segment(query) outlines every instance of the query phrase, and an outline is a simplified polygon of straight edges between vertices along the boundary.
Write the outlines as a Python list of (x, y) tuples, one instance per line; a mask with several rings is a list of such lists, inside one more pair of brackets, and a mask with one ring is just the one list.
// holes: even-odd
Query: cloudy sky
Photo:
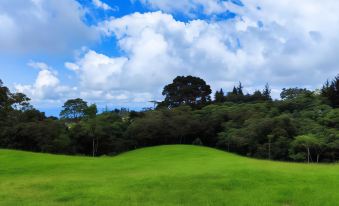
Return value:
[(262, 89), (267, 82), (271, 85), (274, 97), (278, 97), (281, 88), (298, 86), (312, 89), (320, 87), (323, 82), (339, 73), (339, 0), (284, 0), (278, 1), (264, 0), (122, 0), (0, 0), (0, 77), (8, 87), (15, 91), (23, 92), (31, 98), (34, 106), (50, 115), (57, 115), (61, 106), (66, 99), (80, 97), (91, 103), (96, 103), (102, 107), (128, 107), (132, 109), (138, 109), (149, 105), (148, 101), (162, 99), (161, 93), (163, 86), (171, 82), (177, 75), (194, 75), (204, 78), (215, 90), (222, 87), (227, 91), (240, 81), (244, 84), (246, 91), (251, 92), (255, 89)]

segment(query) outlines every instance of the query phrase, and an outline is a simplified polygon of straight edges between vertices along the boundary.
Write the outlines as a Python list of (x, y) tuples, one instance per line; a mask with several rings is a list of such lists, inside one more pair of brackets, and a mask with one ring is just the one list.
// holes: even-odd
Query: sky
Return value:
[(241, 80), (246, 92), (252, 92), (256, 89), (263, 89), (266, 82), (271, 86), (273, 97), (278, 98), (282, 88), (297, 87), (312, 89), (320, 88), (324, 82), (339, 73), (339, 0), (285, 0), (281, 1), (263, 0), (67, 0), (0, 0), (0, 79), (13, 91), (22, 92), (31, 98), (31, 102), (35, 107), (49, 115), (57, 116), (64, 102), (68, 99), (80, 97), (90, 103), (95, 103), (101, 108), (117, 108), (124, 107), (136, 110), (153, 105), (148, 101), (164, 99), (161, 94), (163, 87), (179, 75), (191, 75), (201, 77), (215, 90), (222, 88), (227, 92)]

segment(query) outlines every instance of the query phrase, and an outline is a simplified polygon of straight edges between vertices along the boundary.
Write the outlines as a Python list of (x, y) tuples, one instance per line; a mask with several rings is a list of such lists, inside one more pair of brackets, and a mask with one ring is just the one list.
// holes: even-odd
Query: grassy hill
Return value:
[(283, 206), (296, 205), (337, 205), (339, 201), (339, 165), (311, 165), (265, 161), (250, 159), (208, 148), (189, 146), (161, 146), (133, 151), (114, 157), (103, 157), (99, 158), (77, 157), (43, 154), (5, 150), (0, 150), (0, 205), (115, 205), (212, 205), (279, 205)]

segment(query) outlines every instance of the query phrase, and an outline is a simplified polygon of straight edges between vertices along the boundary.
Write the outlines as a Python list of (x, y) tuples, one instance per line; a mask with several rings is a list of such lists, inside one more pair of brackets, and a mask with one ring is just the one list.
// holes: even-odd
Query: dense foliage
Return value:
[(210, 96), (211, 92), (210, 86), (206, 84), (206, 83), (203, 79), (196, 77), (190, 76), (184, 77), (186, 76), (179, 76), (174, 79), (172, 84), (166, 85), (162, 93), (165, 97), (165, 100), (161, 104), (162, 106), (166, 106), (170, 108), (176, 107), (184, 104), (192, 106), (192, 107), (203, 106), (211, 100)]
[(81, 99), (68, 100), (65, 104), (61, 113), (61, 119), (47, 117), (29, 104), (29, 100), (24, 94), (12, 93), (0, 82), (0, 147), (43, 152), (92, 155), (97, 156), (107, 154), (114, 154), (142, 147), (167, 144), (193, 144), (214, 147), (247, 156), (258, 158), (291, 161), (322, 162), (334, 162), (339, 160), (339, 75), (332, 81), (326, 83), (320, 91), (311, 91), (301, 88), (284, 88), (281, 93), (281, 100), (272, 100), (270, 94), (271, 90), (267, 84), (262, 91), (258, 90), (251, 94), (244, 94), (241, 83), (231, 91), (226, 93), (221, 89), (215, 93), (215, 100), (211, 102), (210, 93), (210, 87), (201, 78), (189, 77), (177, 77), (172, 83), (164, 87), (165, 100), (159, 104), (156, 109), (138, 112), (122, 109), (97, 114), (97, 109), (95, 105), (89, 105)]

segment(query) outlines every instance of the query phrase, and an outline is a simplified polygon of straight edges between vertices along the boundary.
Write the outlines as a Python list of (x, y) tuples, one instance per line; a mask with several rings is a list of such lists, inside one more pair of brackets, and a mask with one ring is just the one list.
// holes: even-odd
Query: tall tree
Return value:
[(294, 99), (303, 95), (308, 95), (312, 93), (312, 92), (304, 88), (300, 88), (297, 87), (293, 88), (287, 88), (289, 89), (283, 88), (281, 93), (280, 94), (281, 99), (286, 100), (290, 100)]
[(326, 97), (329, 101), (331, 106), (335, 107), (333, 108), (338, 108), (339, 106), (339, 73), (333, 80), (330, 84), (327, 80), (322, 89), (322, 96)]
[(265, 100), (270, 101), (272, 100), (271, 94), (271, 90), (268, 83), (266, 83), (265, 87), (262, 93), (262, 94), (265, 99)]
[(302, 147), (306, 150), (307, 156), (306, 154), (307, 162), (310, 163), (312, 161), (311, 156), (311, 149), (315, 149), (321, 145), (321, 140), (313, 135), (301, 135), (294, 138), (296, 139), (292, 142), (292, 147)]
[(215, 102), (220, 103), (224, 102), (225, 100), (225, 95), (222, 88), (221, 90), (220, 88), (220, 91), (216, 91), (215, 94)]
[(9, 95), (10, 93), (8, 88), (4, 86), (2, 81), (0, 78), (0, 108), (6, 107), (4, 106), (8, 103)]
[(244, 95), (243, 91), (243, 87), (241, 82), (239, 82), (239, 84), (237, 88), (236, 87), (237, 93), (237, 95), (243, 96)]
[(21, 110), (25, 110), (30, 109), (32, 108), (30, 104), (29, 103), (30, 99), (24, 94), (20, 93), (11, 93), (9, 89), (5, 86), (4, 85), (0, 78), (0, 109), (4, 109), (5, 108), (9, 109), (9, 108)]
[(236, 102), (243, 102), (246, 98), (243, 92), (243, 87), (241, 82), (239, 82), (238, 86), (234, 86), (232, 92), (228, 92), (227, 95), (226, 97), (225, 95), (225, 101)]
[(234, 86), (232, 91), (231, 94), (234, 95), (238, 95), (238, 91), (236, 87)]
[(211, 101), (210, 95), (212, 91), (211, 90), (210, 86), (206, 84), (204, 80), (198, 77), (188, 76), (179, 76), (174, 79), (172, 83), (164, 87), (162, 94), (165, 96), (164, 104), (170, 108), (177, 107), (181, 105), (188, 105), (192, 106), (203, 105)]
[(91, 104), (91, 105), (87, 107), (84, 111), (84, 116), (87, 118), (94, 118), (98, 112), (96, 104)]
[(60, 113), (60, 117), (63, 119), (78, 120), (83, 117), (84, 117), (86, 110), (88, 109), (87, 102), (79, 98), (75, 99), (71, 99), (66, 101), (63, 106), (63, 109)]

